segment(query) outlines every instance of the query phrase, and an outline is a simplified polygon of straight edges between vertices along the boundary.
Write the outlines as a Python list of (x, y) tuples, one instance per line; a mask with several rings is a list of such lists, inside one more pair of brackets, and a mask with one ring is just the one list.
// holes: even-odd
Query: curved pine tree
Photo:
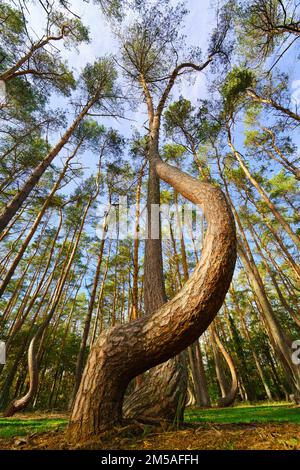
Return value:
[(129, 382), (140, 374), (178, 354), (191, 344), (205, 331), (220, 309), (230, 285), (236, 261), (236, 235), (234, 219), (228, 202), (220, 189), (210, 184), (201, 182), (174, 167), (163, 162), (159, 157), (155, 155), (154, 160), (156, 172), (161, 179), (168, 183), (190, 201), (202, 207), (207, 223), (207, 229), (201, 258), (193, 274), (178, 294), (151, 315), (146, 315), (130, 323), (116, 326), (100, 336), (91, 349), (71, 416), (68, 431), (69, 438), (77, 441), (86, 439), (122, 422), (122, 407), (124, 395)]

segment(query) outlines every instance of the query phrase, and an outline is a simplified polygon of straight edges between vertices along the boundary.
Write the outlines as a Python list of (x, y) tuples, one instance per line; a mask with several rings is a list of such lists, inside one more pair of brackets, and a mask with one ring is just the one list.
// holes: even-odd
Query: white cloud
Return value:
[[(79, 45), (78, 50), (68, 50), (56, 44), (61, 50), (62, 57), (67, 60), (70, 68), (74, 70), (76, 77), (87, 63), (91, 63), (98, 57), (108, 54), (117, 53), (118, 49), (118, 44), (117, 40), (113, 35), (107, 22), (99, 7), (92, 2), (88, 3), (83, 0), (70, 0), (70, 9), (80, 17), (84, 25), (88, 27), (90, 32), (90, 43)], [(185, 27), (186, 40), (189, 46), (201, 47), (204, 54), (207, 47), (207, 41), (211, 28), (213, 12), (209, 7), (211, 0), (188, 0), (187, 5), (190, 12), (186, 18)], [(183, 79), (173, 88), (172, 99), (177, 99), (181, 94), (195, 104), (199, 98), (204, 98), (207, 92), (205, 77), (204, 73), (195, 73), (193, 82)], [(124, 121), (112, 123), (109, 119), (109, 124), (115, 127), (129, 135), (133, 126), (142, 128), (146, 118), (146, 111), (144, 106), (140, 106), (130, 117), (134, 122)], [(41, 37), (45, 23), (45, 13), (39, 4), (36, 1), (30, 9), (30, 17), (29, 28), (35, 33), (37, 37)], [(178, 1), (174, 0), (174, 4)]]
[(291, 85), (292, 90), (294, 90), (291, 96), (293, 103), (297, 105), (300, 105), (300, 80), (294, 80), (292, 83), (292, 87)]

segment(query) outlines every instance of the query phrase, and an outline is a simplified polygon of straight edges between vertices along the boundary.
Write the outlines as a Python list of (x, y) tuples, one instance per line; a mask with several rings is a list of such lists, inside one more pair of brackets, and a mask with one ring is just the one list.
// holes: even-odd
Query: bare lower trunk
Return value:
[(238, 390), (238, 382), (237, 373), (232, 359), (230, 355), (224, 346), (217, 333), (215, 329), (212, 324), (212, 329), (214, 341), (215, 341), (217, 346), (221, 352), (228, 366), (230, 372), (231, 378), (231, 383), (230, 387), (227, 386), (222, 394), (222, 396), (219, 400), (218, 405), (220, 407), (227, 407), (233, 404), (237, 394)]
[(150, 373), (146, 374), (142, 383), (124, 402), (123, 411), (123, 416), (126, 418), (137, 419), (143, 422), (169, 421), (172, 416), (172, 422), (181, 422), (183, 418), (184, 405), (186, 401), (187, 377), (187, 369), (183, 354), (177, 356), (173, 359), (168, 361), (157, 367), (151, 369)]
[(193, 345), (188, 348), (189, 360), (191, 368), (196, 402), (195, 404), (199, 407), (210, 407), (210, 400), (208, 392), (204, 367), (200, 347), (198, 339)]

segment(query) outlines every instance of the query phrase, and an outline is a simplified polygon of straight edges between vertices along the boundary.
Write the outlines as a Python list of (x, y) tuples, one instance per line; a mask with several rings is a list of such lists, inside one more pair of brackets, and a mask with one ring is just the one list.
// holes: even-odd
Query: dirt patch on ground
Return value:
[(130, 426), (120, 429), (115, 429), (104, 434), (100, 438), (81, 445), (71, 445), (66, 441), (65, 433), (60, 430), (52, 431), (48, 433), (18, 437), (0, 441), (0, 449), (28, 450), (81, 449), (104, 450), (104, 449), (121, 450), (202, 450), (261, 450), (265, 449), (280, 450), (300, 450), (300, 426), (293, 424), (235, 424), (213, 425), (207, 424), (199, 425), (193, 424), (178, 430), (163, 431), (153, 427)]

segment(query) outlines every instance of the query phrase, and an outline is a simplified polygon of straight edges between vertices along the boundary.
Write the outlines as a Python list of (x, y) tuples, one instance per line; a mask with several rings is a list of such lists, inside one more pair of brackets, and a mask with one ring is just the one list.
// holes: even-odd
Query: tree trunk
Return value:
[(298, 401), (300, 397), (300, 373), (299, 369), (292, 361), (292, 355), (291, 342), (280, 326), (265, 293), (262, 282), (257, 269), (249, 259), (243, 247), (239, 242), (239, 255), (247, 273), (253, 290), (261, 307), (261, 311), (264, 317), (265, 323), (271, 342), (282, 365), (289, 384), (294, 392), (296, 401)]
[[(230, 355), (227, 351), (223, 344), (218, 335), (214, 323), (211, 326), (211, 334), (213, 346), (213, 350), (216, 363), (216, 368), (217, 376), (221, 391), (222, 396), (219, 400), (218, 405), (220, 407), (227, 407), (232, 405), (236, 397), (238, 390), (238, 382), (236, 370), (232, 359)], [(217, 351), (217, 347), (219, 349), (227, 364), (229, 368), (231, 377), (231, 385), (229, 386), (226, 378), (224, 372), (222, 364), (221, 359)]]
[[(45, 332), (49, 325), (52, 319), (61, 298), (61, 295), (71, 268), (79, 243), (86, 218), (93, 199), (93, 197), (90, 197), (86, 206), (83, 216), (76, 238), (73, 248), (69, 257), (66, 257), (66, 264), (63, 269), (62, 276), (58, 281), (54, 296), (45, 319), (39, 327), (31, 341), (29, 346), (28, 353), (29, 388), (28, 392), (22, 397), (12, 401), (12, 402), (4, 414), (4, 416), (13, 416), (16, 412), (24, 409), (33, 399), (37, 393), (38, 385), (38, 369), (39, 363), (38, 359)], [(37, 351), (37, 346), (39, 343), (39, 351)]]
[(228, 388), (228, 383), (225, 374), (222, 361), (222, 357), (220, 352), (217, 346), (217, 344), (214, 332), (212, 328), (210, 330), (210, 336), (213, 355), (217, 380), (221, 394), (222, 399), (226, 396)]
[(0, 286), (0, 298), (1, 298), (14, 273), (26, 250), (40, 223), (53, 197), (59, 188), (60, 184), (65, 176), (68, 169), (69, 163), (76, 153), (79, 147), (79, 144), (75, 151), (67, 160), (58, 179), (53, 186), (53, 187), (46, 199), (36, 218), (25, 239), (17, 253), (2, 282)]
[(276, 243), (280, 249), (281, 253), (287, 261), (297, 277), (300, 281), (300, 267), (290, 253), (282, 239), (277, 232), (276, 228), (274, 226), (262, 212), (261, 214), (258, 206), (251, 193), (245, 188), (245, 191), (248, 197), (253, 204), (257, 211), (261, 216), (266, 226), (272, 234)]
[(71, 403), (73, 403), (80, 384), (81, 379), (84, 365), (84, 357), (86, 349), (92, 319), (92, 315), (94, 307), (96, 295), (99, 279), (105, 241), (104, 237), (101, 242), (96, 269), (94, 277), (92, 290), (91, 294), (84, 324), (84, 329), (77, 359), (75, 375), (75, 382), (72, 397)]
[[(189, 362), (191, 367), (194, 389), (196, 401), (196, 405), (200, 407), (210, 407), (210, 400), (207, 387), (205, 372), (199, 343), (198, 339), (193, 345), (189, 346), (188, 351)], [(184, 279), (186, 282), (189, 278), (189, 271), (186, 252), (185, 243), (183, 235), (182, 228), (181, 219), (178, 206), (178, 195), (176, 191), (174, 191), (174, 198), (176, 206), (176, 217), (180, 235), (181, 256)], [(181, 286), (180, 272), (179, 267), (178, 269), (180, 284)]]
[[(248, 226), (249, 230), (251, 234), (257, 250), (260, 255), (262, 259), (267, 272), (268, 272), (276, 291), (279, 299), (282, 305), (291, 316), (296, 325), (300, 328), (300, 318), (297, 313), (292, 307), (292, 300), (289, 304), (284, 296), (278, 283), (275, 276), (274, 272), (271, 268), (261, 248), (264, 245), (261, 239), (253, 228), (254, 227)], [(259, 241), (261, 243), (258, 243), (258, 239)]]
[(117, 326), (99, 337), (91, 350), (75, 402), (68, 429), (69, 438), (76, 441), (84, 440), (122, 422), (122, 405), (125, 392), (130, 381), (138, 375), (178, 354), (195, 341), (205, 331), (216, 315), (223, 302), (231, 281), (236, 261), (236, 240), (234, 220), (229, 206), (221, 190), (215, 186), (203, 183), (156, 158), (153, 164), (159, 177), (171, 185), (190, 201), (201, 206), (205, 214), (208, 226), (205, 238), (201, 259), (193, 274), (178, 294), (171, 300), (151, 314), (145, 315), (133, 322)]
[[(287, 336), (281, 327), (275, 315), (266, 293), (263, 283), (252, 254), (240, 219), (235, 207), (230, 198), (227, 186), (224, 178), (225, 187), (227, 196), (239, 227), (242, 240), (239, 240), (238, 247), (239, 256), (241, 260), (258, 303), (271, 343), (278, 358), (285, 372), (286, 378), (293, 392), (297, 403), (300, 399), (300, 372), (299, 367), (292, 362), (292, 357), (291, 340)], [(220, 170), (221, 177), (223, 175)]]
[(184, 359), (184, 355), (181, 354), (159, 366), (152, 369), (149, 373), (145, 374), (142, 382), (128, 398), (124, 403), (123, 410), (123, 415), (125, 418), (136, 419), (142, 422), (170, 421), (170, 417), (172, 417), (172, 422), (180, 423), (183, 419), (184, 404), (186, 400), (187, 376), (187, 368)]
[(138, 285), (139, 263), (139, 234), (140, 212), (140, 206), (141, 192), (142, 182), (144, 171), (145, 163), (140, 170), (138, 176), (138, 180), (136, 192), (136, 202), (135, 225), (134, 241), (133, 256), (133, 275), (132, 298), (132, 302), (130, 312), (130, 319), (135, 321), (138, 317)]
[(249, 369), (247, 361), (245, 355), (243, 345), (243, 340), (240, 335), (236, 326), (233, 316), (231, 316), (227, 308), (226, 301), (224, 306), (226, 322), (230, 333), (230, 336), (233, 342), (235, 353), (235, 360), (239, 374), (239, 381), (244, 390), (245, 400), (249, 400), (251, 402), (256, 401), (255, 399), (256, 397), (254, 384), (252, 379), (252, 375)]
[[(162, 419), (173, 421), (175, 417), (174, 413), (183, 402), (181, 395), (186, 395), (182, 392), (187, 389), (187, 374), (182, 374), (185, 364), (182, 357), (178, 357), (162, 364), (148, 373), (145, 383), (139, 378), (137, 379), (135, 392), (126, 399), (125, 403), (127, 415), (137, 416), (137, 414), (147, 415), (149, 420), (152, 412), (156, 413), (151, 418), (156, 420), (158, 415)], [(156, 171), (155, 158), (158, 152), (158, 131), (154, 128), (150, 137), (149, 152), (149, 171), (147, 204), (148, 226), (148, 236), (145, 243), (144, 284), (144, 297), (145, 313), (150, 315), (167, 302), (164, 280), (161, 235), (161, 224), (159, 211), (160, 203), (160, 182)], [(177, 380), (177, 387), (181, 394), (174, 393), (173, 388), (176, 388), (175, 380)], [(171, 382), (173, 387), (168, 387)], [(140, 385), (142, 383), (142, 390), (140, 390)], [(174, 399), (179, 401), (174, 403)]]
[(200, 347), (198, 339), (193, 345), (188, 348), (189, 362), (191, 367), (194, 389), (195, 394), (196, 402), (195, 404), (199, 407), (204, 407), (206, 408), (211, 406), (207, 385), (204, 366), (201, 352)]
[(21, 189), (17, 192), (10, 202), (5, 206), (0, 215), (0, 234), (4, 229), (17, 212), (39, 181), (42, 176), (65, 145), (78, 127), (88, 112), (95, 103), (97, 99), (98, 95), (96, 95), (87, 103), (57, 144), (39, 164), (25, 182)]
[(262, 368), (257, 354), (252, 342), (246, 323), (243, 313), (240, 309), (238, 303), (237, 303), (234, 290), (232, 288), (231, 294), (235, 305), (239, 314), (243, 330), (246, 338), (249, 344), (250, 349), (257, 369), (259, 375), (265, 390), (268, 400), (272, 401), (273, 398), (271, 392), (269, 385)]
[(232, 142), (230, 129), (228, 125), (227, 132), (228, 130), (228, 143), (236, 159), (239, 163), (242, 169), (249, 180), (256, 189), (260, 195), (262, 199), (267, 205), (274, 216), (288, 234), (297, 247), (300, 248), (300, 239), (297, 235), (292, 229), (290, 225), (281, 215), (262, 187), (259, 184), (256, 180), (251, 174), (240, 154), (235, 148)]

